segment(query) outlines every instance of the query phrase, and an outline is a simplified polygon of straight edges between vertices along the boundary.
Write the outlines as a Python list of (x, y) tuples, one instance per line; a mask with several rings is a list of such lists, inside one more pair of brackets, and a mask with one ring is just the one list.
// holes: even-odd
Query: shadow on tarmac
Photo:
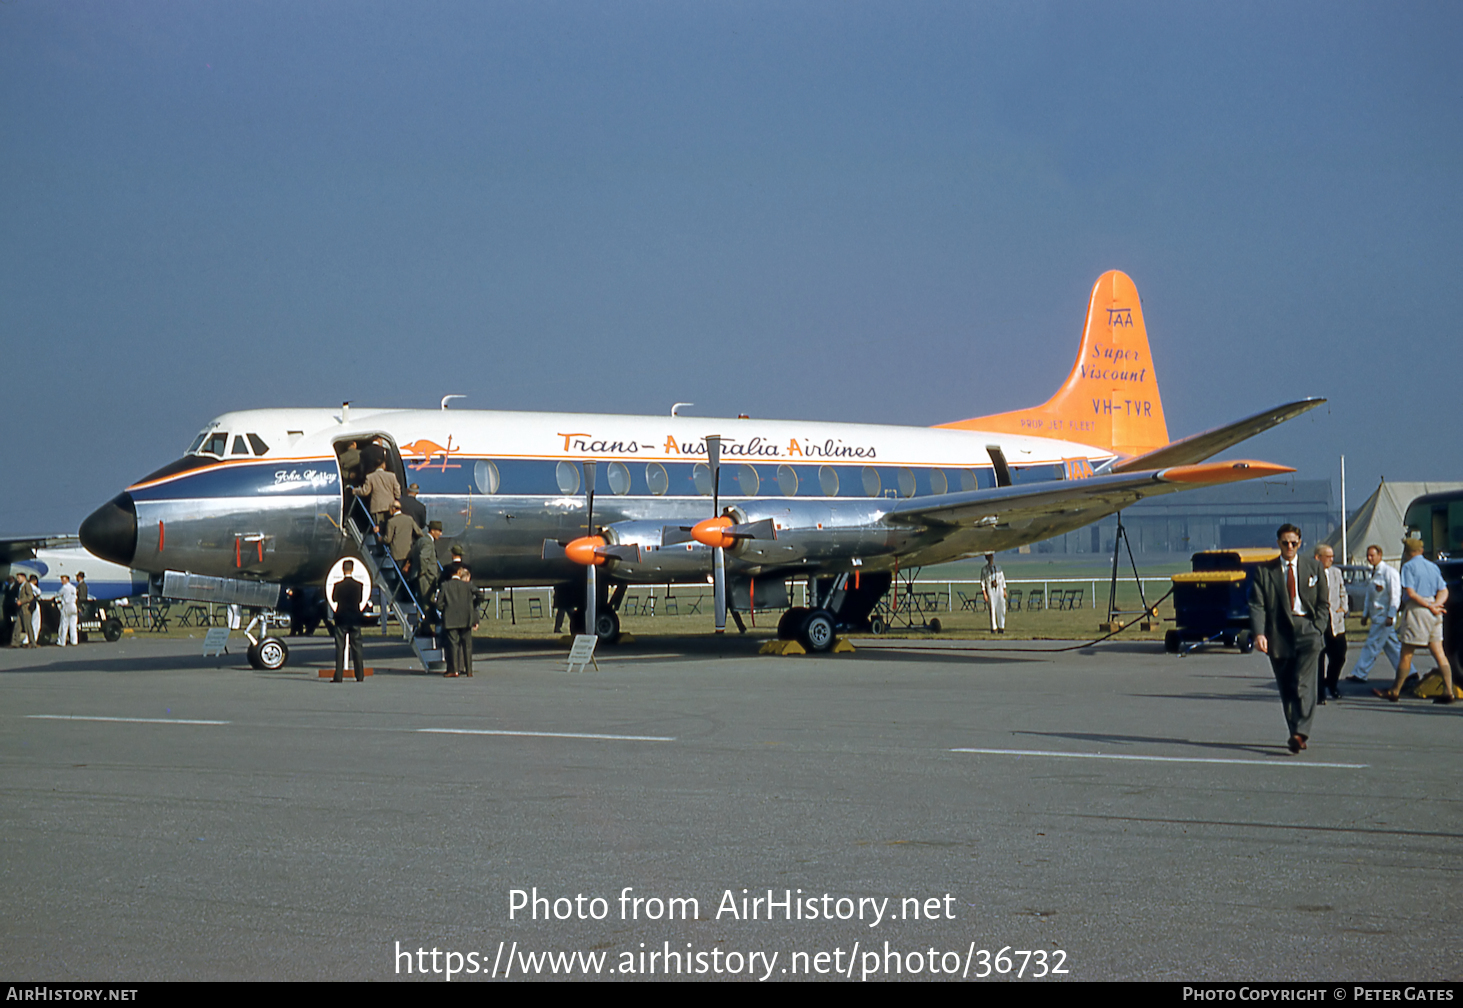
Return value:
[(1063, 738), (1094, 743), (1147, 745), (1156, 744), (1181, 746), (1202, 749), (1215, 749), (1225, 751), (1236, 751), (1271, 756), (1285, 752), (1285, 746), (1256, 743), (1237, 743), (1202, 741), (1190, 739), (1169, 737), (1119, 735), (1103, 733), (1077, 733), (1018, 731), (1012, 734), (1042, 737)]

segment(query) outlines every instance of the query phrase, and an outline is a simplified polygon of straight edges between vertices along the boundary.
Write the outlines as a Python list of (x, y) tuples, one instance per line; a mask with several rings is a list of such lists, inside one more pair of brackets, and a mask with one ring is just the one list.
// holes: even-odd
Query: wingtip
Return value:
[(1221, 484), (1296, 472), (1295, 468), (1257, 460), (1235, 460), (1170, 467), (1159, 471), (1158, 476), (1163, 481), (1196, 484)]

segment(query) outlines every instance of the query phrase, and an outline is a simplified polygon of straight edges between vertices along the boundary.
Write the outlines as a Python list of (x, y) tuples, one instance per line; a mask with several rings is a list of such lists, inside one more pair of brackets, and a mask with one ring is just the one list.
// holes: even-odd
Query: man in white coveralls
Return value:
[(980, 574), (981, 585), (989, 610), (992, 632), (1004, 633), (1006, 606), (1006, 590), (1005, 575), (995, 562), (993, 553), (985, 553), (987, 562)]

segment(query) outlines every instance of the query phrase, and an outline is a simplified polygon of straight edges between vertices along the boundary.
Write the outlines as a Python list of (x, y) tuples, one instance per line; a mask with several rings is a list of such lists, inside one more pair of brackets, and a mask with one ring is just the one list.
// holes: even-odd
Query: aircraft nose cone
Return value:
[(80, 526), (79, 536), (83, 546), (91, 553), (103, 559), (125, 566), (130, 566), (136, 550), (137, 536), (137, 519), (135, 506), (130, 494), (123, 492), (87, 517)]

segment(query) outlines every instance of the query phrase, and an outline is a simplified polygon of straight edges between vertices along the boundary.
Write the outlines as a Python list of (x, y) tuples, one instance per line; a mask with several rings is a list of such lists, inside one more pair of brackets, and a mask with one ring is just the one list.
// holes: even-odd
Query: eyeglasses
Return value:
[(1301, 540), (1297, 539), (1293, 540), (1288, 539), (1280, 540), (1280, 544), (1284, 546), (1297, 547), (1301, 546)]

